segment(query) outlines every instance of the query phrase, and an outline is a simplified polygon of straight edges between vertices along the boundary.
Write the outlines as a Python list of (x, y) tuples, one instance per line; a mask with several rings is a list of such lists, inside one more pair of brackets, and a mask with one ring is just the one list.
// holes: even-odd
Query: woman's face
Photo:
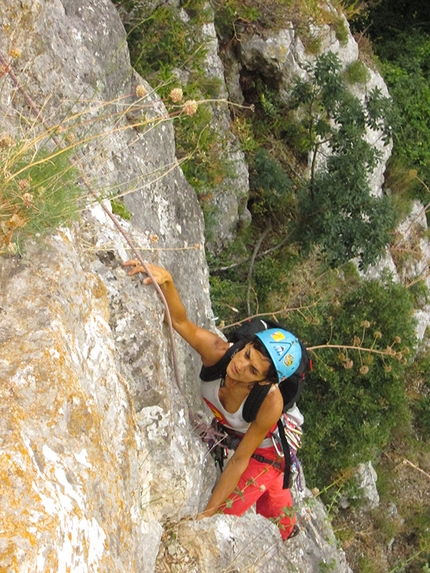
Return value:
[(249, 343), (240, 351), (235, 354), (228, 365), (226, 373), (232, 379), (244, 383), (259, 382), (264, 381), (270, 365), (270, 360), (264, 356)]

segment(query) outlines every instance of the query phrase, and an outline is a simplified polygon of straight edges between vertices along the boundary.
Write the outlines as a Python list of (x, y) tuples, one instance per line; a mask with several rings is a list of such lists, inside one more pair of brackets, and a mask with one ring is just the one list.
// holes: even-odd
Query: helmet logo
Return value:
[(286, 366), (288, 367), (292, 365), (294, 361), (294, 356), (291, 354), (286, 354), (283, 361), (285, 365)]
[(286, 349), (286, 346), (282, 345), (277, 345), (274, 347), (276, 352), (277, 352), (278, 356), (282, 357)]
[(271, 333), (271, 338), (277, 342), (285, 339), (285, 337), (283, 333), (279, 331), (277, 331), (272, 334)]

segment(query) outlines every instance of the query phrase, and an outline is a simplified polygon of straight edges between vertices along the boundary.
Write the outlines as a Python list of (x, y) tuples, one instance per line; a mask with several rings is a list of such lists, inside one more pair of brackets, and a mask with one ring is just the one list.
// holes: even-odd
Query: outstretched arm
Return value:
[[(147, 264), (149, 270), (162, 291), (166, 300), (170, 314), (173, 328), (200, 354), (202, 361), (205, 366), (210, 366), (216, 363), (225, 353), (229, 346), (229, 344), (215, 334), (205, 329), (199, 327), (194, 323), (188, 319), (186, 311), (175, 286), (171, 275), (166, 269), (151, 264)], [(145, 273), (145, 270), (136, 259), (124, 263), (124, 266), (130, 267), (129, 275), (134, 275), (138, 273)], [(143, 280), (143, 284), (151, 284), (151, 278), (147, 277)]]

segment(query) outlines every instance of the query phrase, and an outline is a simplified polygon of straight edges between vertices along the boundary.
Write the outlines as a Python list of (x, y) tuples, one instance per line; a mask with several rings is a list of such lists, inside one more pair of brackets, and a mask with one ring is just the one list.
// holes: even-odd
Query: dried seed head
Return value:
[(24, 193), (22, 198), (26, 206), (29, 207), (33, 202), (34, 198), (33, 194), (26, 192), (28, 193)]
[(401, 338), (400, 336), (396, 336), (394, 340), (396, 342), (394, 343), (399, 343), (401, 342)]
[(368, 320), (364, 320), (363, 322), (362, 320), (361, 326), (365, 328), (369, 328), (370, 326), (370, 322)]
[(12, 137), (7, 134), (4, 134), (0, 136), (0, 147), (3, 148), (7, 148), (13, 146), (15, 142), (14, 141)]
[(346, 360), (343, 364), (344, 368), (346, 369), (350, 369), (352, 368), (354, 363), (353, 362), (351, 359)]
[(320, 491), (317, 487), (314, 487), (312, 490), (312, 494), (315, 498), (316, 497), (319, 495)]
[(174, 88), (170, 91), (169, 95), (170, 99), (175, 103), (177, 103), (181, 101), (183, 97), (183, 90), (180, 88)]
[(386, 373), (390, 373), (392, 370), (392, 366), (390, 365), (386, 365), (384, 368), (384, 369)]
[(383, 338), (382, 337), (382, 333), (380, 331), (376, 331), (374, 334), (374, 338), (377, 339)]
[(135, 93), (138, 98), (142, 98), (146, 96), (147, 95), (147, 91), (145, 87), (144, 86), (140, 84), (141, 85), (136, 86)]
[(18, 185), (20, 189), (20, 190), (25, 191), (29, 189), (30, 187), (30, 182), (27, 180), (29, 179), (22, 179), (18, 181)]
[(354, 336), (353, 343), (354, 346), (360, 346), (361, 342), (360, 338), (358, 336)]
[(195, 114), (197, 110), (198, 106), (198, 103), (194, 100), (187, 100), (183, 105), (183, 109), (186, 114), (190, 116)]
[(360, 368), (360, 372), (362, 375), (366, 375), (369, 371), (369, 370), (368, 366), (364, 365)]

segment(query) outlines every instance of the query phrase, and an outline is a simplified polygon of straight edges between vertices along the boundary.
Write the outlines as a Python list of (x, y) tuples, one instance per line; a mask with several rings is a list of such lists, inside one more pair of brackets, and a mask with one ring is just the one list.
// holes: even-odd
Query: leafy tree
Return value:
[(299, 230), (304, 247), (319, 246), (334, 267), (357, 256), (362, 267), (374, 262), (387, 244), (396, 221), (395, 211), (388, 196), (380, 198), (372, 196), (368, 178), (380, 160), (380, 155), (373, 145), (366, 140), (367, 130), (379, 130), (384, 143), (388, 143), (391, 134), (389, 101), (375, 88), (368, 95), (364, 103), (349, 92), (341, 75), (341, 62), (335, 54), (327, 53), (317, 57), (315, 65), (307, 67), (308, 79), (297, 80), (292, 92), (290, 104), (291, 108), (299, 110), (312, 153), (310, 181), (299, 194)]

